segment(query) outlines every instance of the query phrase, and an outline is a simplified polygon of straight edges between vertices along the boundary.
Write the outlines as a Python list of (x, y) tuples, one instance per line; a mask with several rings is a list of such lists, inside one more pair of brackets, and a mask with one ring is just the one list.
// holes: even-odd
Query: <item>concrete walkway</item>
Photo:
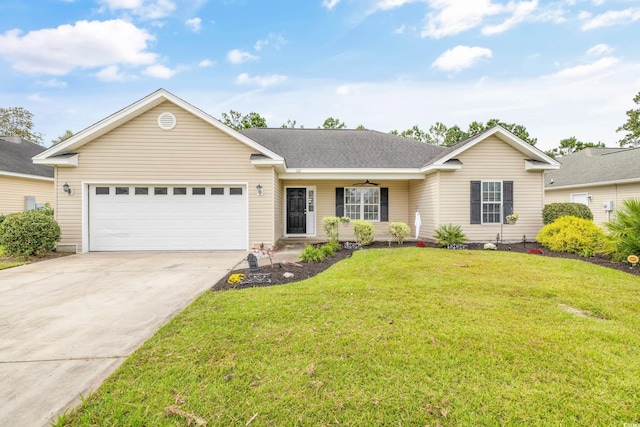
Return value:
[(246, 252), (201, 252), (159, 253), (146, 252), (142, 253), (90, 253), (60, 258), (0, 271), (0, 426), (46, 426), (67, 408), (78, 403), (80, 395), (86, 396), (95, 389), (137, 348), (171, 318), (220, 279), (246, 256)]

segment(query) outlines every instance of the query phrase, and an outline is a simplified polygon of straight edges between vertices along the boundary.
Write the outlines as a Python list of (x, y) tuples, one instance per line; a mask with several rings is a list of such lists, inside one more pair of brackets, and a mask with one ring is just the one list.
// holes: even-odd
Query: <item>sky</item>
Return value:
[(34, 114), (34, 130), (43, 134), (47, 143), (69, 130), (76, 133), (162, 87), (216, 118), (232, 109), (245, 114), (254, 111), (266, 118), (269, 127), (278, 127), (290, 120), (308, 128), (319, 127), (328, 116), (338, 118), (353, 129), (359, 125), (385, 132), (395, 129), (401, 131), (416, 125), (425, 130), (437, 122), (466, 129), (470, 122), (493, 119), (524, 125), (543, 151), (557, 146), (562, 139), (575, 136), (578, 140), (616, 146), (623, 135), (615, 130), (626, 121), (625, 111), (636, 107), (632, 99), (640, 90), (640, 0), (299, 0), (295, 1), (233, 0), (4, 0), (0, 1), (0, 65), (0, 107), (24, 107)]

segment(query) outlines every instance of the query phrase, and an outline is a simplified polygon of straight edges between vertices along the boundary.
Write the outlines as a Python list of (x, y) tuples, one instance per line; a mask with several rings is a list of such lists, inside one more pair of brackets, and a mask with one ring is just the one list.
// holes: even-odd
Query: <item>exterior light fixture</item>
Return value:
[(63, 190), (67, 195), (71, 196), (73, 194), (73, 190), (65, 181), (65, 184), (63, 186)]
[(260, 184), (259, 183), (256, 187), (257, 194), (258, 196), (262, 196), (264, 194), (263, 191), (263, 186)]

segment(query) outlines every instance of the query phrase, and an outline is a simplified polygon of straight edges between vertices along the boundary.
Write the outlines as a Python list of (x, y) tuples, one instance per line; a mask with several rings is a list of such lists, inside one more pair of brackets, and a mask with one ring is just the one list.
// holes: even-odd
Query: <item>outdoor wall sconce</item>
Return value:
[(263, 194), (263, 188), (261, 184), (258, 184), (256, 187), (257, 194), (258, 196), (262, 196)]
[(65, 184), (63, 186), (63, 190), (67, 195), (71, 196), (73, 194), (73, 190), (65, 181)]

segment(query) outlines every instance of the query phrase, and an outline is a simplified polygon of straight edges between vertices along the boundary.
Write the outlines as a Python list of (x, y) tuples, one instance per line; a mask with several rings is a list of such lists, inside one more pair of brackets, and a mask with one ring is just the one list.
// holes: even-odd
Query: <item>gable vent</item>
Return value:
[(157, 121), (160, 128), (164, 130), (170, 130), (174, 128), (176, 126), (177, 122), (176, 118), (173, 114), (168, 112), (165, 112), (160, 114)]

